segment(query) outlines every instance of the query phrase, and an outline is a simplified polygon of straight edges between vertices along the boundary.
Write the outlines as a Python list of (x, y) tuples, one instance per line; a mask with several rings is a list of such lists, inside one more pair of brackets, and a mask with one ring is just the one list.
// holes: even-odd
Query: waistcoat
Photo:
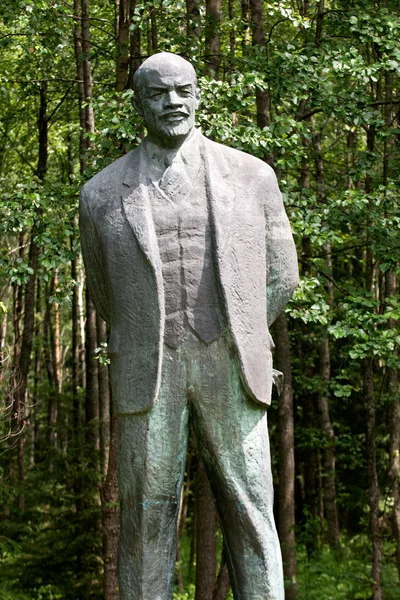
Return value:
[(220, 314), (216, 280), (213, 262), (212, 240), (204, 177), (204, 168), (199, 153), (194, 153), (192, 146), (191, 160), (176, 160), (167, 168), (159, 182), (153, 182), (149, 188), (152, 210), (162, 264), (166, 316), (164, 341), (170, 347), (177, 348), (190, 327), (204, 342), (210, 344), (220, 333)]

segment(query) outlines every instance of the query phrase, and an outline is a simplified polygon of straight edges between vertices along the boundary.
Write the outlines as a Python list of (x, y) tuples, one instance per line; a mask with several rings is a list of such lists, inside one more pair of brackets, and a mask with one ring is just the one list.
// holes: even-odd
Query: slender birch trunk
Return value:
[(298, 587), (295, 530), (295, 465), (294, 442), (294, 419), (291, 357), (288, 328), (286, 314), (282, 313), (277, 319), (274, 325), (276, 349), (276, 361), (277, 367), (283, 374), (283, 388), (279, 400), (279, 508), (278, 531), (281, 544), (285, 582), (285, 600), (293, 600), (297, 597)]

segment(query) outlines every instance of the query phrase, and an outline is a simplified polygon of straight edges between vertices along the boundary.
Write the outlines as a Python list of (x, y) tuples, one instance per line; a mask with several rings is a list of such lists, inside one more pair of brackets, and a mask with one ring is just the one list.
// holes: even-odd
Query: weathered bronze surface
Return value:
[(297, 283), (298, 271), (295, 247), (275, 175), (268, 165), (249, 155), (210, 141), (193, 127), (199, 96), (193, 66), (178, 56), (162, 52), (146, 60), (135, 74), (135, 104), (144, 118), (149, 134), (140, 146), (99, 173), (84, 186), (81, 197), (81, 240), (89, 287), (97, 310), (110, 326), (109, 352), (113, 399), (119, 419), (119, 478), (121, 509), (119, 564), (120, 600), (170, 600), (172, 596), (176, 541), (176, 528), (190, 420), (193, 425), (221, 520), (234, 600), (284, 600), (281, 554), (273, 517), (273, 494), (266, 410), (271, 401), (273, 344), (268, 328), (283, 309)]

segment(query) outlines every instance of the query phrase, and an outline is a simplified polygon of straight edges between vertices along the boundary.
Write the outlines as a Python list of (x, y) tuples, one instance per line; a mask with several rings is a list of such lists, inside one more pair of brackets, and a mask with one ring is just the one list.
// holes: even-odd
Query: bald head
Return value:
[(135, 73), (133, 80), (133, 85), (135, 93), (134, 102), (138, 111), (144, 118), (149, 136), (157, 143), (172, 145), (183, 141), (190, 133), (194, 125), (195, 112), (199, 101), (199, 93), (195, 71), (189, 62), (175, 54), (163, 52), (153, 55), (144, 62)]
[(155, 78), (177, 76), (184, 77), (190, 80), (197, 86), (197, 78), (193, 67), (189, 62), (178, 55), (166, 52), (160, 52), (146, 59), (136, 71), (133, 78), (133, 88), (135, 92), (139, 94), (144, 84), (148, 81)]

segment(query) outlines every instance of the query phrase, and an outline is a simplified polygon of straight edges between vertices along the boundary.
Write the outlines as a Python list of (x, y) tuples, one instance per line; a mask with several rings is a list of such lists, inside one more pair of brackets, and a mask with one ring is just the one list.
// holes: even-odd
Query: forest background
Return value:
[[(138, 144), (144, 135), (143, 123), (132, 108), (132, 76), (145, 57), (163, 49), (188, 57), (198, 73), (203, 98), (197, 122), (206, 136), (254, 155), (271, 164), (277, 172), (298, 248), (302, 280), (287, 310), (274, 324), (275, 364), (286, 375), (282, 394), (274, 396), (269, 415), (275, 489), (276, 518), (283, 551), (287, 599), (394, 599), (400, 597), (400, 492), (399, 304), (400, 212), (399, 205), (400, 141), (400, 2), (393, 0), (285, 0), (272, 2), (257, 0), (1, 0), (0, 67), (0, 267), (1, 441), (0, 472), (0, 600), (100, 599), (117, 600), (116, 551), (118, 532), (118, 503), (116, 473), (116, 423), (112, 418), (106, 350), (106, 325), (96, 315), (87, 291), (79, 246), (77, 211), (79, 189), (90, 176)], [(222, 600), (231, 596), (220, 531), (208, 484), (192, 438), (189, 450), (178, 532), (175, 599)]]

